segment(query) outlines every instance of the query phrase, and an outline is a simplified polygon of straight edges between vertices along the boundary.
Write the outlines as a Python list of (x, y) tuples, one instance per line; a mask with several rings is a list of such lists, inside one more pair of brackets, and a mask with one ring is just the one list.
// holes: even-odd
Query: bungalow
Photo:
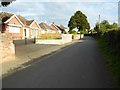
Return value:
[(23, 29), (24, 25), (21, 21), (16, 15), (5, 12), (2, 12), (0, 13), (1, 25), (0, 24), (1, 28), (0, 31), (3, 33), (10, 33), (11, 34), (13, 39), (18, 39), (22, 38), (23, 34)]
[(61, 31), (55, 23), (53, 22), (50, 26), (52, 30), (53, 30), (57, 33), (61, 34)]
[(61, 33), (66, 34), (67, 34), (67, 28), (62, 25), (58, 26), (57, 26), (61, 31)]
[(5, 12), (1, 12), (0, 14), (0, 18), (2, 22), (1, 25), (2, 28), (0, 29), (2, 33), (10, 33), (11, 34), (13, 39), (15, 40), (16, 39), (21, 39), (27, 37), (28, 38), (39, 37), (40, 27), (36, 21), (34, 20), (32, 20), (30, 21), (19, 15), (17, 15)]
[(44, 24), (43, 22), (39, 24), (41, 28), (41, 34), (45, 34), (48, 33), (46, 34), (53, 33), (57, 33), (53, 30), (52, 29), (52, 28), (45, 23)]
[(39, 37), (40, 36), (40, 32), (41, 28), (38, 23), (34, 20), (28, 20), (23, 17), (19, 15), (18, 16), (19, 18), (24, 24), (25, 25), (23, 34), (24, 36), (22, 37), (26, 38), (24, 37), (29, 38)]

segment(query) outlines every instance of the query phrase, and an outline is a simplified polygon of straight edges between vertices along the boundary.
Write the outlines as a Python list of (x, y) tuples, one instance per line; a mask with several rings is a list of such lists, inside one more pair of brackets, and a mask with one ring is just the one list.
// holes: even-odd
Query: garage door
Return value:
[(9, 32), (12, 33), (20, 33), (20, 27), (10, 26), (9, 27)]

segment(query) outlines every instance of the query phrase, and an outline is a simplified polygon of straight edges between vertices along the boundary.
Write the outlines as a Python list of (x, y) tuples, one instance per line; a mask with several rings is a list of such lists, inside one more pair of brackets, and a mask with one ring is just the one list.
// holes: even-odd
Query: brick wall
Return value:
[(61, 35), (62, 39), (62, 44), (64, 44), (72, 41), (72, 35), (74, 34), (63, 34)]
[(80, 39), (80, 34), (76, 35), (73, 35), (73, 39), (77, 40)]
[(63, 38), (56, 40), (58, 39), (54, 40), (46, 40), (48, 39), (44, 40), (36, 40), (36, 44), (61, 44), (59, 45), (67, 43), (72, 41), (72, 34), (62, 34), (61, 37)]
[(0, 55), (1, 53), (0, 58), (2, 58), (1, 61), (2, 59), (2, 63), (8, 61), (16, 59), (15, 58), (15, 47), (13, 43), (12, 36), (9, 34), (4, 34), (6, 33), (2, 34), (4, 33), (0, 33)]
[(8, 33), (12, 34), (10, 35), (12, 35), (12, 39), (16, 40), (21, 39), (22, 39), (23, 35), (23, 28), (21, 26), (20, 30), (20, 33), (11, 33), (9, 32), (9, 29), (8, 25), (4, 24), (2, 26), (2, 33), (10, 34)]
[(56, 33), (52, 33), (46, 34), (48, 33), (44, 34), (41, 34), (41, 38), (60, 38), (61, 36), (61, 34)]

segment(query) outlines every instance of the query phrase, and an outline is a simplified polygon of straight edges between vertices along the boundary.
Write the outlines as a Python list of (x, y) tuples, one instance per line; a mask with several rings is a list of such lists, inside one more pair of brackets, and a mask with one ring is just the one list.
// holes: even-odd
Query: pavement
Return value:
[(35, 61), (36, 58), (39, 58), (49, 54), (58, 50), (62, 48), (72, 44), (78, 41), (76, 40), (74, 41), (73, 41), (69, 43), (67, 43), (63, 45), (46, 45), (38, 44), (34, 44), (29, 41), (27, 45), (24, 44), (24, 41), (16, 41), (15, 44), (15, 53), (16, 57), (15, 60), (13, 60), (5, 62), (2, 63), (2, 75), (3, 77), (9, 74), (14, 72), (18, 69), (24, 68), (26, 67), (22, 64), (24, 64), (28, 62)]
[(59, 51), (52, 54), (42, 58), (39, 58), (35, 61), (37, 62), (30, 63), (25, 65), (28, 66), (24, 69), (18, 71), (2, 79), (2, 84), (3, 88), (113, 88), (113, 89), (117, 87), (114, 81), (113, 80), (112, 75), (107, 66), (106, 65), (104, 58), (101, 55), (100, 51), (94, 38), (90, 37), (85, 37), (83, 41), (78, 41), (78, 42), (63, 49), (57, 50)]

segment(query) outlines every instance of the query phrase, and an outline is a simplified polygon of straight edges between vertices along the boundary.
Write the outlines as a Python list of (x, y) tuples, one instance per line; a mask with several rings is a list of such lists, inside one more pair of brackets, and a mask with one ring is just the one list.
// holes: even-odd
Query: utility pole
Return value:
[(99, 15), (99, 31), (100, 29), (100, 13)]
[(118, 3), (118, 28), (120, 28), (120, 0)]

